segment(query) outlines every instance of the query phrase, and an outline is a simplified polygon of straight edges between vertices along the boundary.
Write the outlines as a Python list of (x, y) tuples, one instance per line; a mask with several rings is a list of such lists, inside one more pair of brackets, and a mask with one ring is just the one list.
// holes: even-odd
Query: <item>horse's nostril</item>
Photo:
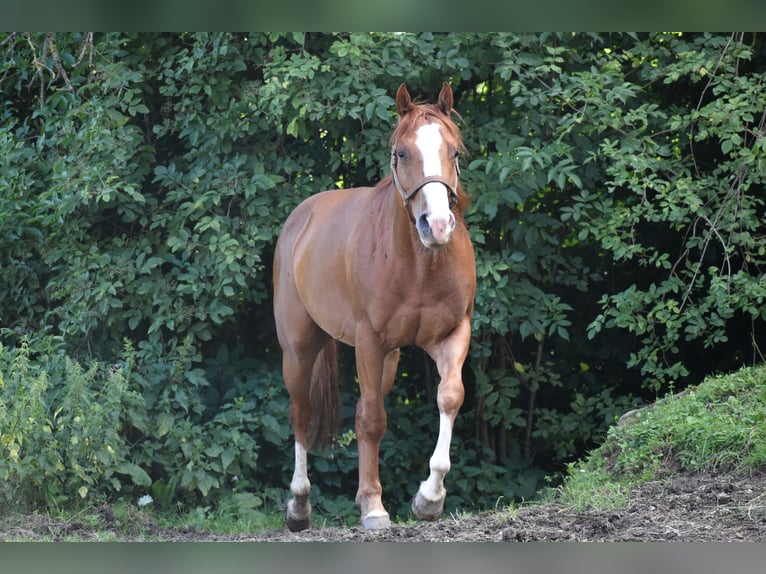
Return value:
[(426, 214), (422, 214), (419, 218), (417, 224), (418, 228), (421, 232), (425, 233), (430, 231), (430, 224)]

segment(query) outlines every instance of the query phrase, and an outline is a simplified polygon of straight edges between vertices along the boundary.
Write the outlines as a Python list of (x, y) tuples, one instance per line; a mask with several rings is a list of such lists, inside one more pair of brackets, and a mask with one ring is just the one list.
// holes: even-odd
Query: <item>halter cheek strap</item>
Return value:
[(397, 171), (397, 165), (396, 144), (393, 144), (391, 152), (391, 171), (394, 183), (401, 195), (403, 200), (404, 205), (406, 208), (411, 198), (427, 184), (433, 182), (440, 183), (446, 187), (448, 191), (449, 201), (449, 207), (454, 208), (457, 204), (457, 188), (460, 171), (457, 159), (455, 157), (455, 167), (456, 171), (455, 184), (453, 185), (444, 178), (437, 175), (433, 175), (425, 177), (416, 184), (412, 186), (409, 190), (405, 190), (399, 179)]

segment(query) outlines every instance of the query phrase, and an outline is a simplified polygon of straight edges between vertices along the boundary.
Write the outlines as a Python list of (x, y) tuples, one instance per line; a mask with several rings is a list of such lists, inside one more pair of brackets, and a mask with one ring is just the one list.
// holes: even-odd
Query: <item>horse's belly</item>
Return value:
[(356, 324), (350, 316), (346, 317), (345, 313), (337, 312), (337, 307), (329, 305), (323, 309), (321, 306), (310, 311), (311, 316), (320, 328), (337, 340), (351, 346), (355, 346)]
[(301, 266), (299, 274), (300, 278), (297, 284), (299, 294), (302, 302), (307, 312), (319, 327), (334, 338), (347, 344), (353, 344), (355, 333), (355, 324), (349, 302), (349, 296), (332, 265), (325, 260), (323, 265), (320, 258), (310, 258)]

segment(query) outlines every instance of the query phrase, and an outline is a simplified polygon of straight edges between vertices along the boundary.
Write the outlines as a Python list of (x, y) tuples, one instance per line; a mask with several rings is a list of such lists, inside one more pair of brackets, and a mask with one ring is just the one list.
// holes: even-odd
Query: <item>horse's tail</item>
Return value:
[(338, 434), (341, 420), (341, 403), (338, 376), (337, 343), (334, 339), (329, 339), (316, 358), (312, 369), (310, 393), (312, 408), (312, 414), (308, 432), (308, 438), (309, 448), (317, 448), (323, 451), (331, 446)]

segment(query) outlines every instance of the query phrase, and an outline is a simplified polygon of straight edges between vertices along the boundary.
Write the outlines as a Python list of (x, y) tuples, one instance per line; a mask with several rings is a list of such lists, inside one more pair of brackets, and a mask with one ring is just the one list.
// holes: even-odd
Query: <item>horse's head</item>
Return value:
[(458, 204), (459, 182), (458, 154), (464, 149), (459, 130), (450, 117), (453, 110), (453, 94), (449, 85), (444, 83), (436, 105), (421, 105), (413, 103), (404, 83), (398, 88), (396, 99), (399, 121), (391, 139), (391, 169), (394, 182), (414, 223), (421, 241), (428, 248), (447, 244), (457, 222), (452, 210)]

